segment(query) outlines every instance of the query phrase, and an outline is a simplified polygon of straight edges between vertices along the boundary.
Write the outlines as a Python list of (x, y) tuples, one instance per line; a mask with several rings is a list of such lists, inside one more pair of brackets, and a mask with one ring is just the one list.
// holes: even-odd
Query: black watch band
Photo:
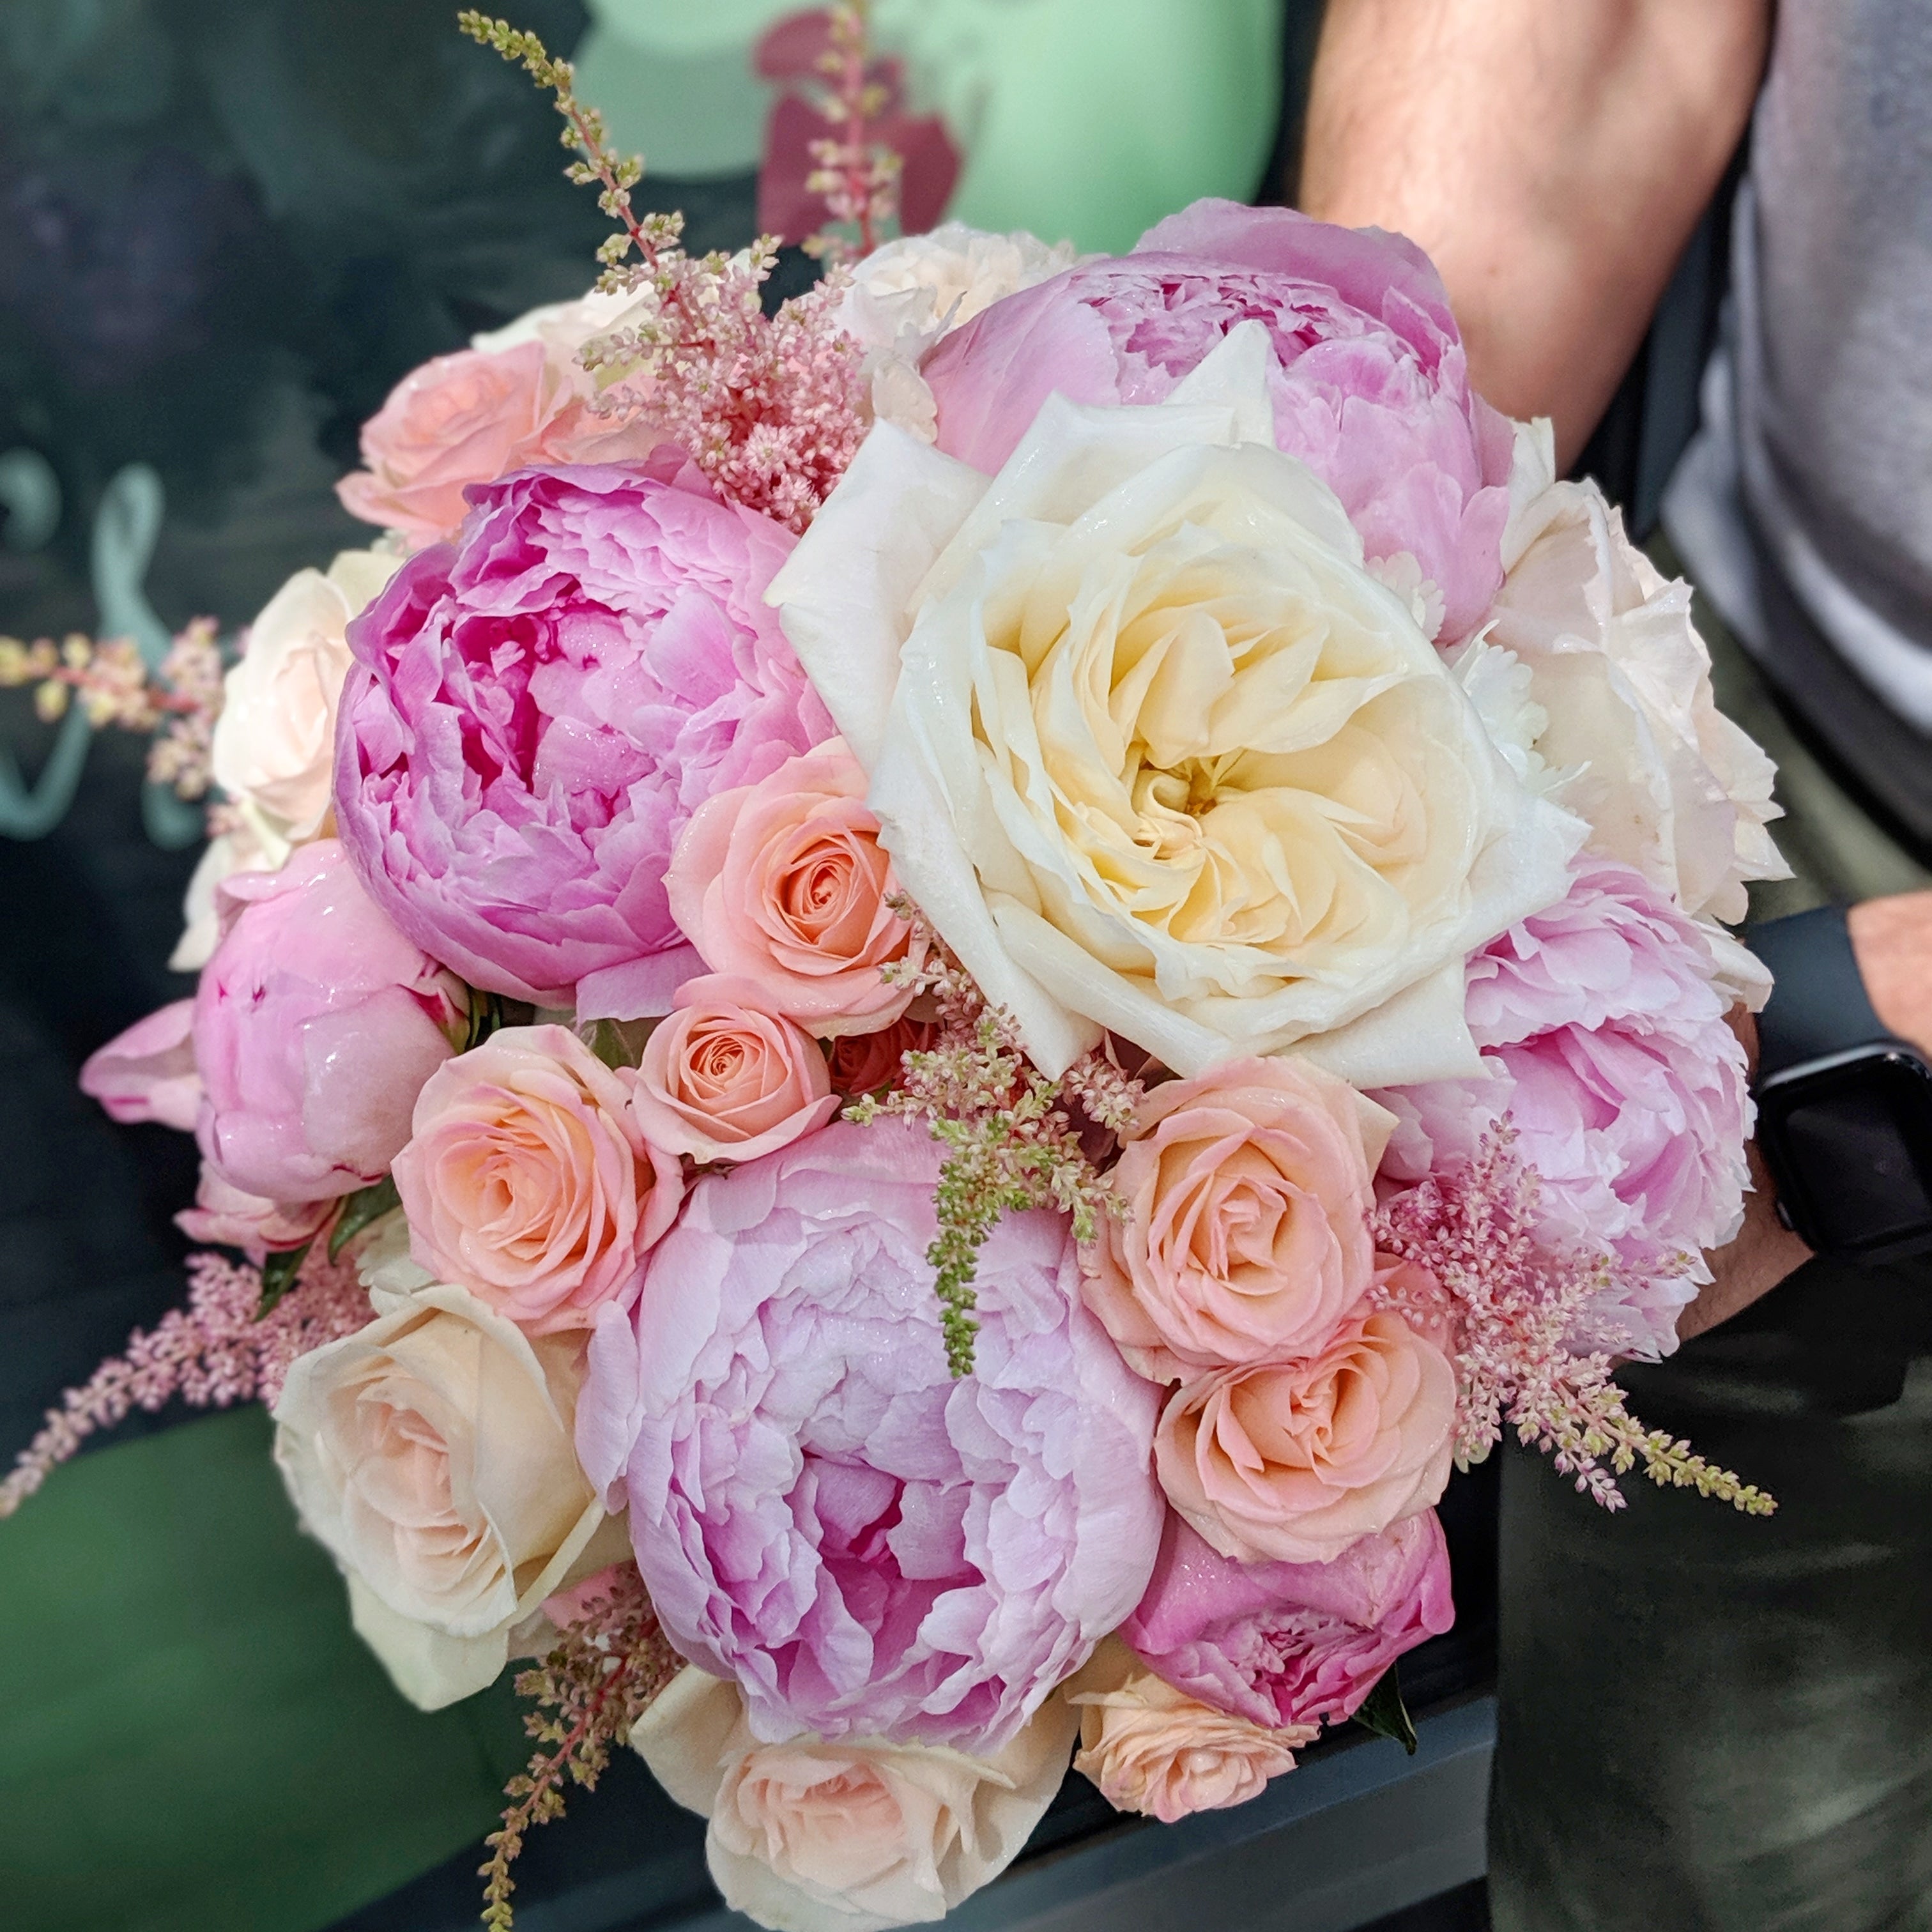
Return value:
[(1853, 950), (1845, 909), (1829, 905), (1755, 926), (1745, 935), (1750, 949), (1774, 976), (1774, 994), (1758, 1020), (1760, 1082), (1791, 1069), (1858, 1047), (1898, 1045), (1872, 1007)]
[(1760, 1060), (1754, 1085), (1758, 1107), (1757, 1142), (1776, 1186), (1779, 1216), (1820, 1253), (1861, 1264), (1892, 1260), (1932, 1249), (1932, 1075), (1917, 1048), (1892, 1034), (1875, 1011), (1864, 984), (1843, 909), (1828, 907), (1753, 927), (1745, 937), (1774, 978), (1772, 996), (1759, 1021)]

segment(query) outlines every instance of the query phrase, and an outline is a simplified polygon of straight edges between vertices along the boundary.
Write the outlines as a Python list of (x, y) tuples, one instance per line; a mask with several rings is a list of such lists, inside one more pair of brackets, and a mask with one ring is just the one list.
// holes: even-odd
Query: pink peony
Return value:
[(176, 1214), (176, 1222), (191, 1240), (238, 1248), (259, 1266), (269, 1252), (297, 1249), (314, 1240), (337, 1214), (339, 1198), (301, 1202), (278, 1202), (247, 1193), (229, 1184), (209, 1162), (202, 1162), (195, 1205)]
[(712, 970), (758, 982), (766, 1006), (826, 1038), (881, 1029), (902, 1016), (914, 994), (883, 976), (886, 966), (923, 960), (925, 942), (887, 902), (900, 892), (880, 841), (878, 822), (865, 804), (867, 776), (838, 738), (788, 761), (757, 784), (716, 795), (693, 814), (675, 849), (666, 883), (674, 915)]
[(1363, 1538), (1328, 1563), (1239, 1563), (1219, 1555), (1177, 1515), (1170, 1515), (1149, 1591), (1120, 1634), (1136, 1653), (1166, 1682), (1214, 1708), (1270, 1727), (1351, 1717), (1391, 1664), (1415, 1646), (1454, 1624), (1449, 1556), (1439, 1521), (1432, 1509), (1412, 1515), (1381, 1534)]
[(1160, 402), (1237, 322), (1253, 318), (1267, 327), (1280, 364), (1270, 382), (1279, 447), (1305, 461), (1340, 497), (1373, 560), (1408, 555), (1442, 597), (1444, 641), (1460, 638), (1483, 620), (1502, 580), (1500, 554), (1514, 442), (1510, 424), (1469, 388), (1465, 352), (1440, 280), (1425, 256), (1402, 237), (1325, 225), (1292, 211), (1204, 200), (1157, 224), (1129, 256), (1090, 262), (1000, 302), (941, 340), (922, 367), (938, 404), (939, 448), (989, 473), (998, 470), (1052, 392), (1086, 404)]
[(203, 1088), (196, 1132), (204, 1156), (232, 1187), (276, 1202), (313, 1202), (354, 1191), (380, 1178), (409, 1136), (410, 1112), (424, 1082), (449, 1055), (467, 998), (461, 986), (392, 926), (362, 890), (338, 842), (328, 838), (300, 847), (279, 872), (237, 874), (223, 885), (233, 920), (201, 976), (194, 1010), (194, 1052)]
[(680, 1222), (652, 1256), (634, 1317), (600, 1323), (577, 1422), (579, 1453), (593, 1480), (627, 1497), (638, 1562), (668, 1635), (691, 1660), (740, 1684), (754, 1732), (773, 1742), (805, 1732), (992, 1748), (1005, 1740), (1140, 1600), (1156, 1554), (1163, 1510), (1148, 1467), (1156, 1392), (1132, 1376), (1076, 1297), (1077, 1262), (1068, 1220), (1038, 1210), (1001, 1219), (981, 1254), (976, 1371), (957, 1381), (950, 1375), (928, 1262), (940, 1151), (921, 1127), (894, 1120), (832, 1126), (787, 1150), (696, 1184)]
[(768, 519), (722, 503), (674, 452), (661, 451), (646, 470), (592, 467), (522, 473), (482, 488), (460, 540), (414, 557), (349, 629), (356, 662), (344, 692), (338, 734), (335, 790), (341, 837), (373, 895), (404, 929), (476, 985), (547, 1004), (576, 1004), (580, 1018), (663, 1012), (676, 982), (699, 968), (670, 915), (664, 877), (676, 837), (694, 808), (718, 790), (754, 782), (831, 733), (831, 725), (761, 593), (794, 539)]
[(838, 1108), (824, 1054), (816, 1042), (793, 1022), (770, 1011), (757, 985), (722, 976), (704, 976), (680, 988), (671, 1015), (654, 1029), (644, 1048), (630, 1103), (642, 1134), (656, 1147), (700, 1161), (751, 1160), (773, 1152), (824, 1125)]
[(607, 1067), (566, 1028), (549, 1025), (503, 1029), (436, 1070), (416, 1100), (410, 1139), (394, 1159), (394, 1175), (410, 1228), (411, 1258), (438, 1281), (459, 1285), (532, 1335), (591, 1328), (607, 1304), (628, 1306), (636, 1290), (643, 1255), (670, 1225), (683, 1192), (676, 1159), (647, 1144), (631, 1112), (633, 1077)]
[(193, 1000), (174, 1001), (147, 1016), (95, 1052), (83, 1064), (78, 1082), (82, 1090), (98, 1101), (112, 1119), (124, 1124), (155, 1121), (186, 1132), (194, 1130), (202, 1095), (192, 1037)]
[(655, 436), (647, 426), (612, 427), (588, 411), (586, 397), (564, 362), (537, 339), (496, 351), (465, 350), (434, 358), (405, 376), (361, 431), (364, 469), (340, 479), (336, 490), (346, 508), (364, 520), (400, 531), (414, 548), (453, 535), (466, 514), (468, 488), (491, 482), (516, 469), (582, 462), (640, 460), (647, 456)]
[(1744, 1049), (1726, 1024), (1711, 946), (1697, 926), (1634, 869), (1612, 862), (1582, 860), (1566, 898), (1509, 931), (1470, 961), (1466, 1016), (1493, 1078), (1413, 1087), (1382, 1094), (1402, 1121), (1382, 1164), (1384, 1178), (1408, 1183), (1466, 1162), (1484, 1130), (1506, 1111), (1518, 1133), (1517, 1154), (1538, 1178), (1544, 1223), (1552, 1238), (1602, 1244), (1639, 1274), (1654, 1268), (1648, 1292), (1594, 1311), (1597, 1340), (1652, 1355), (1674, 1348), (1676, 1313), (1708, 1276), (1701, 1263), (1685, 1275), (1675, 1258), (1724, 1244), (1740, 1224), (1748, 1174), (1744, 1150), (1754, 1120)]

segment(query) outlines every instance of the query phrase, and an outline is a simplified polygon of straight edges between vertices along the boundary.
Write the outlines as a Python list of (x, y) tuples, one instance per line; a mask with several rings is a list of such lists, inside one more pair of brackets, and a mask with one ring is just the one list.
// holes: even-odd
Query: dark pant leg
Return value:
[(1629, 1509), (1611, 1516), (1577, 1495), (1536, 1455), (1512, 1450), (1504, 1470), (1501, 1568), (1501, 1721), (1491, 1827), (1492, 1913), (1499, 1932), (1932, 1932), (1932, 1359), (1921, 1353), (1930, 1280), (1924, 1268), (1864, 1275), (1814, 1262), (1762, 1304), (1659, 1368), (1627, 1374), (1637, 1412), (1778, 1495), (1780, 1511), (1768, 1522), (1628, 1477)]

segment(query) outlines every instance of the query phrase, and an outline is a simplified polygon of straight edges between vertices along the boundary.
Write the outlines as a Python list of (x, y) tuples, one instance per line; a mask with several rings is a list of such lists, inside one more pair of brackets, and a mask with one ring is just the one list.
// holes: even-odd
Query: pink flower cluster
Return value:
[(1653, 1357), (1674, 1348), (1676, 1312), (1709, 1276), (1701, 1253), (1730, 1240), (1742, 1220), (1748, 1174), (1744, 1151), (1754, 1122), (1744, 1048), (1729, 1025), (1710, 944), (1697, 927), (1641, 875), (1622, 865), (1585, 860), (1565, 899), (1511, 929), (1469, 962), (1466, 1012), (1492, 1077), (1486, 1082), (1436, 1083), (1382, 1095), (1402, 1120), (1382, 1168), (1390, 1181), (1412, 1183), (1467, 1165), (1486, 1132), (1506, 1115), (1516, 1135), (1516, 1156), (1538, 1178), (1541, 1226), (1553, 1244), (1588, 1241), (1606, 1247), (1621, 1265), (1621, 1286), (1597, 1303), (1579, 1340)]

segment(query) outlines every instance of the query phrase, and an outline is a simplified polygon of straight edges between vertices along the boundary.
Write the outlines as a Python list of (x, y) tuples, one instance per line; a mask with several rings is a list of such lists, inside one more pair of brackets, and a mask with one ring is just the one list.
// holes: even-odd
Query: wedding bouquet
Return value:
[[(1510, 423), (1474, 395), (1441, 283), (1412, 244), (1275, 210), (1198, 203), (1114, 260), (952, 227), (872, 245), (892, 174), (865, 140), (866, 54), (842, 15), (826, 56), (837, 120), (814, 182), (861, 242), (812, 292), (765, 313), (769, 252), (691, 259), (536, 43), (473, 16), (469, 27), (550, 84), (619, 230), (600, 286), (417, 370), (369, 424), (343, 500), (387, 534), (284, 588), (253, 626), (203, 736), (220, 800), (183, 946), (200, 988), (95, 1054), (82, 1082), (117, 1117), (193, 1129), (204, 1162), (190, 1234), (244, 1256), (197, 1256), (190, 1304), (67, 1400), (0, 1497), (10, 1508), (91, 1428), (168, 1396), (270, 1401), (289, 1494), (344, 1574), (354, 1622), (406, 1696), (430, 1708), (476, 1691), (525, 1655), (540, 1748), (492, 1846), (487, 1918), (502, 1924), (520, 1838), (628, 1740), (677, 1800), (709, 1816), (710, 1867), (728, 1902), (776, 1928), (880, 1927), (938, 1918), (1015, 1856), (1073, 1762), (1118, 1807), (1165, 1820), (1246, 1799), (1334, 1723), (1402, 1726), (1395, 1660), (1453, 1619), (1438, 1497), (1510, 1427), (1609, 1507), (1632, 1468), (1761, 1512), (1770, 1500), (1628, 1414), (1612, 1362), (1658, 1354), (1741, 1214), (1751, 1106), (1727, 1010), (1766, 986), (1724, 925), (1777, 870), (1768, 761), (1716, 711), (1685, 586), (1660, 580), (1593, 485), (1556, 481), (1547, 424)], [(116, 714), (111, 654), (14, 646), (12, 668)]]

